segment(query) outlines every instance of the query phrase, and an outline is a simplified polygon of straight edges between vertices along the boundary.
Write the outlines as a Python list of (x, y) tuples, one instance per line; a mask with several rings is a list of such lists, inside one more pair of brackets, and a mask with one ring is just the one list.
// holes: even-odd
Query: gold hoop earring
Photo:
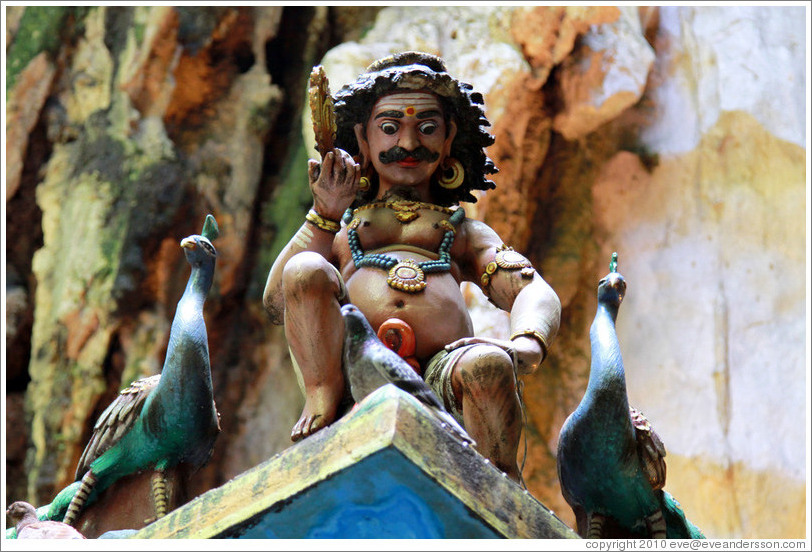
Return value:
[(360, 177), (358, 187), (358, 191), (365, 192), (369, 190), (371, 185), (371, 180), (367, 175), (369, 172), (369, 166), (364, 167), (364, 156), (360, 153), (352, 158), (354, 162), (362, 166), (361, 168), (363, 176)]
[(445, 189), (457, 189), (462, 183), (465, 176), (464, 169), (461, 162), (455, 158), (447, 157), (443, 163), (442, 173), (438, 180), (438, 184)]

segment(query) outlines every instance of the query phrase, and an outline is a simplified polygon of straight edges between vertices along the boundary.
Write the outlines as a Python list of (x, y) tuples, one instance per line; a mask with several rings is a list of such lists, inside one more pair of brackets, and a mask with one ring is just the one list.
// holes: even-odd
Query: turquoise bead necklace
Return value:
[[(389, 286), (395, 289), (409, 293), (417, 293), (426, 288), (425, 273), (448, 272), (451, 267), (451, 261), (450, 250), (453, 244), (457, 226), (465, 217), (464, 209), (460, 207), (451, 214), (448, 220), (441, 221), (440, 226), (446, 229), (438, 251), (439, 256), (437, 260), (425, 261), (418, 263), (411, 259), (407, 259), (400, 261), (395, 257), (382, 253), (365, 254), (361, 246), (357, 230), (361, 220), (356, 217), (352, 219), (348, 227), (348, 241), (353, 260), (356, 268), (368, 267), (381, 269), (389, 271), (387, 282)], [(355, 215), (358, 209), (351, 214)]]

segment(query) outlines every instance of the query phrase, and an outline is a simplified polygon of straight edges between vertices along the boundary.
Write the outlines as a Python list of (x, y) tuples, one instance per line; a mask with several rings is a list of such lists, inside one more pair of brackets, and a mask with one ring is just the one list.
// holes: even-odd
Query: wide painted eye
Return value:
[(431, 135), (437, 130), (438, 126), (437, 122), (431, 121), (426, 121), (419, 125), (419, 129), (422, 134), (427, 135)]
[(388, 121), (383, 123), (379, 126), (383, 132), (388, 135), (392, 135), (396, 133), (399, 129), (399, 125), (394, 122)]

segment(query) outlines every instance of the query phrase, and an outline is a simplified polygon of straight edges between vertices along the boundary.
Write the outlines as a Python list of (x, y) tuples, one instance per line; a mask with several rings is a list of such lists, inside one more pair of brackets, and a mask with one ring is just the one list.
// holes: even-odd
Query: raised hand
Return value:
[(352, 203), (357, 192), (361, 169), (348, 153), (340, 149), (336, 148), (326, 153), (321, 163), (313, 159), (309, 160), (308, 170), (309, 184), (314, 200), (314, 208), (320, 216), (336, 221), (340, 220), (344, 212)]

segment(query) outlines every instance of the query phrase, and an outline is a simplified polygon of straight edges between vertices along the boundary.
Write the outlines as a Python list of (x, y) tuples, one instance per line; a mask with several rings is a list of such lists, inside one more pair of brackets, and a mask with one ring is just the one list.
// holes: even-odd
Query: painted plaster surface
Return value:
[[(566, 257), (549, 256), (539, 264), (568, 309), (584, 308), (583, 323), (573, 331), (587, 336), (597, 280), (605, 274), (612, 250), (620, 253), (620, 269), (630, 285), (618, 321), (631, 401), (649, 417), (670, 451), (667, 488), (679, 499), (691, 519), (711, 537), (801, 537), (804, 520), (806, 371), (805, 367), (805, 199), (806, 195), (804, 13), (802, 8), (714, 7), (661, 7), (656, 32), (648, 35), (643, 15), (627, 10), (585, 28), (581, 48), (561, 58), (562, 108), (551, 125), (567, 139), (611, 140), (609, 127), (635, 121), (640, 136), (639, 151), (622, 151), (609, 155), (589, 176), (588, 203), (579, 203), (593, 222), (585, 238), (595, 244), (591, 262), (571, 264)], [(386, 9), (361, 43), (339, 47), (367, 52), (348, 69), (342, 48), (328, 53), (324, 62), (336, 64), (336, 74), (352, 75), (390, 48), (422, 48), (443, 55), (451, 52), (456, 24), (442, 15), (434, 20), (449, 22), (438, 39), (422, 14)], [(550, 370), (568, 370), (565, 405), (536, 404), (528, 397), (531, 422), (539, 425), (545, 441), (530, 443), (529, 465), (552, 469), (558, 427), (584, 391), (589, 344), (575, 336), (558, 340), (569, 351), (553, 352)], [(467, 287), (477, 332), (503, 338), (509, 334), (506, 317), (495, 316), (478, 290)], [(536, 491), (547, 504), (566, 512), (553, 477), (538, 476)], [(403, 36), (388, 23), (387, 17), (412, 18), (425, 32)], [(487, 103), (502, 96), (487, 86), (491, 79), (463, 76), (485, 88)], [(541, 373), (529, 382), (530, 389), (558, 384)], [(572, 271), (558, 265), (593, 269), (575, 285)], [(762, 486), (779, 490), (755, 501), (749, 493)], [(485, 40), (478, 46), (496, 55), (504, 44)], [(498, 194), (521, 184), (503, 177)], [(488, 112), (498, 132), (502, 109)], [(518, 63), (514, 83), (528, 72)], [(555, 171), (554, 165), (540, 163), (538, 172)], [(475, 217), (495, 215), (474, 207)], [(458, 73), (464, 68), (451, 61), (448, 69)], [(558, 353), (569, 365), (554, 364)], [(565, 178), (559, 186), (579, 186)]]
[[(493, 177), (497, 187), (466, 208), (467, 215), (487, 221), (507, 243), (526, 254), (563, 300), (562, 328), (539, 372), (523, 379), (528, 421), (525, 475), (531, 493), (572, 526), (575, 521), (559, 490), (555, 462), (558, 431), (585, 391), (589, 367), (589, 328), (596, 306), (595, 288), (615, 250), (630, 288), (617, 320), (631, 402), (649, 417), (668, 449), (668, 489), (708, 537), (803, 537), (805, 529), (808, 391), (808, 176), (806, 6), (522, 6), (391, 6), (373, 12), (339, 7), (154, 7), (76, 9), (71, 45), (31, 46), (32, 8), (10, 10), (6, 30), (13, 79), (7, 109), (7, 319), (8, 491), (42, 504), (69, 480), (94, 418), (127, 382), (161, 369), (168, 327), (186, 272), (176, 241), (198, 225), (199, 213), (214, 212), (223, 232), (209, 308), (213, 378), (224, 429), (211, 461), (193, 480), (200, 492), (241, 474), (291, 444), (287, 436), (302, 407), (281, 327), (271, 325), (261, 307), (261, 291), (275, 254), (299, 226), (312, 201), (306, 186), (306, 158), (314, 153), (304, 101), (306, 77), (316, 63), (325, 64), (333, 93), (375, 59), (397, 51), (417, 48), (445, 57), (450, 72), (483, 92), (496, 143), (487, 151), (501, 171)], [(507, 315), (496, 315), (476, 286), (465, 286), (477, 334), (508, 337)], [(326, 36), (342, 37), (324, 56)]]

